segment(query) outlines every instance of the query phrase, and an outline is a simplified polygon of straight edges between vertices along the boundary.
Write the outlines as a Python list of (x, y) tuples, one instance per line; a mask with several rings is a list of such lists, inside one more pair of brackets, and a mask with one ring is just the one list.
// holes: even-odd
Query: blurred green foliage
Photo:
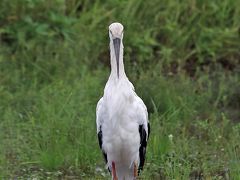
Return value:
[(235, 0), (209, 1), (205, 0), (151, 1), (135, 0), (107, 1), (97, 0), (93, 1), (81, 0), (1, 0), (0, 5), (0, 163), (0, 178), (62, 178), (67, 179), (96, 178), (105, 179), (108, 175), (103, 163), (95, 134), (95, 106), (102, 93), (109, 71), (108, 24), (119, 20), (124, 26), (124, 60), (128, 76), (134, 84), (137, 92), (144, 100), (148, 108), (151, 123), (153, 128), (149, 143), (147, 162), (142, 177), (146, 179), (184, 179), (213, 178), (238, 179), (240, 175), (240, 146), (239, 142), (240, 134), (239, 122), (240, 116), (240, 17), (240, 2)]

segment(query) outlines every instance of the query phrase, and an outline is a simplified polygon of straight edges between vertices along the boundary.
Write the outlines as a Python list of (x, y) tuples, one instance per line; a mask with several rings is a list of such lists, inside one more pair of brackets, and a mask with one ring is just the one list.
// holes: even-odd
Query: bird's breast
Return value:
[(121, 113), (117, 112), (113, 114), (112, 114), (111, 118), (108, 119), (108, 122), (104, 123), (103, 130), (103, 148), (104, 148), (106, 152), (123, 153), (123, 152), (131, 154), (137, 152), (139, 148), (140, 140), (138, 129), (138, 124), (137, 122), (129, 111), (128, 107), (126, 106), (121, 109), (120, 108), (117, 110), (121, 110)]

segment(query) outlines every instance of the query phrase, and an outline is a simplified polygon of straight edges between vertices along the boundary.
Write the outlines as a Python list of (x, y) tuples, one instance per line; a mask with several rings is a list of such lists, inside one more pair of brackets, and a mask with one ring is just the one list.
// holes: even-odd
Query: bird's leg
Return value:
[(138, 163), (134, 162), (134, 179), (137, 179), (137, 164)]
[(112, 162), (112, 170), (113, 180), (118, 180), (116, 173), (116, 169), (115, 164), (116, 163)]

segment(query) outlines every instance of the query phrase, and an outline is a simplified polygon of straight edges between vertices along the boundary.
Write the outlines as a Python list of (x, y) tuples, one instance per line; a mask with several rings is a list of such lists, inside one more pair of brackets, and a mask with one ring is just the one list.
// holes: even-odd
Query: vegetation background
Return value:
[(144, 100), (148, 108), (152, 130), (150, 138), (145, 169), (141, 175), (142, 179), (240, 179), (240, 15), (240, 0), (178, 0), (174, 1), (164, 0), (153, 0), (149, 1), (139, 0), (93, 0), (0, 0), (0, 7), (0, 179), (108, 179), (109, 175), (104, 166), (102, 155), (98, 147), (95, 125), (95, 109), (97, 101), (102, 95), (109, 73), (108, 25), (118, 20), (125, 26), (124, 41), (125, 46), (124, 60), (128, 76), (135, 86), (137, 92)]

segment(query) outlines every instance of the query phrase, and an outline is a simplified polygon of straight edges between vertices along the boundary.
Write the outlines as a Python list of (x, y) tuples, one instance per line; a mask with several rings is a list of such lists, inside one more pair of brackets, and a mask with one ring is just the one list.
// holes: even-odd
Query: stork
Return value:
[(112, 23), (109, 27), (111, 72), (105, 87), (103, 97), (98, 101), (96, 111), (96, 121), (99, 144), (105, 159), (106, 165), (110, 172), (113, 180), (131, 180), (136, 179), (142, 169), (143, 169), (145, 158), (147, 143), (150, 131), (150, 126), (148, 120), (148, 113), (145, 105), (141, 98), (139, 98), (135, 92), (133, 84), (128, 79), (125, 73), (123, 58), (123, 25), (119, 23)]

